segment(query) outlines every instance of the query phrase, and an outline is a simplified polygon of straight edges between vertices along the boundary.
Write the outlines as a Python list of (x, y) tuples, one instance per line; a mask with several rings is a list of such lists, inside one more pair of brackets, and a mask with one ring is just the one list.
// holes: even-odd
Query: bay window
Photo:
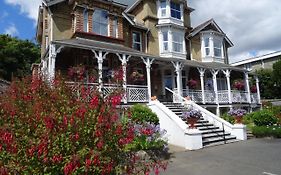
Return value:
[(216, 39), (214, 39), (214, 56), (217, 57), (222, 57), (222, 42), (220, 40)]
[(183, 51), (183, 37), (180, 33), (176, 32), (174, 32), (173, 35), (172, 39), (174, 40), (172, 40), (173, 46), (173, 50), (174, 52), (178, 52), (182, 53)]
[(160, 15), (161, 13), (161, 17), (166, 17), (166, 7), (167, 5), (166, 0), (161, 0), (160, 3), (160, 7), (161, 11)]
[(118, 37), (118, 21), (117, 17), (114, 17), (112, 25), (113, 25), (112, 28), (112, 36), (116, 38)]
[(210, 62), (215, 61), (224, 62), (224, 55), (223, 46), (224, 36), (216, 32), (212, 31), (206, 31), (201, 33), (201, 51), (203, 59), (202, 61), (205, 62)]
[(133, 35), (132, 39), (133, 37), (132, 44), (133, 49), (135, 49), (141, 51), (142, 49), (141, 50), (142, 47), (141, 40), (142, 42), (141, 37), (141, 33), (137, 32), (133, 32), (132, 37)]
[(93, 32), (100, 35), (107, 36), (108, 36), (108, 12), (105, 10), (99, 9), (95, 9), (94, 13), (93, 14)]
[(83, 31), (85, 32), (89, 32), (89, 31), (88, 28), (89, 30), (88, 23), (88, 10), (85, 8), (83, 12)]
[(169, 32), (165, 31), (162, 33), (163, 37), (163, 50), (164, 52), (168, 51), (168, 33)]
[(172, 2), (171, 2), (170, 6), (171, 5), (170, 9), (171, 7), (171, 17), (178, 19), (181, 19), (181, 9), (180, 4)]
[(209, 43), (210, 39), (211, 38), (207, 37), (205, 38), (204, 39), (205, 52), (206, 56), (210, 56), (210, 41)]

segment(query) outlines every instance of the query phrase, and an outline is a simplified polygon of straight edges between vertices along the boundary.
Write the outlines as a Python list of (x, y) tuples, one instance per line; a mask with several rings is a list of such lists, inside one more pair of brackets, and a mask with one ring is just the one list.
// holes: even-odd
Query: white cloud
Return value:
[(13, 23), (9, 25), (4, 31), (4, 33), (9, 35), (14, 36), (18, 35), (19, 33), (15, 25), (15, 23), (14, 25)]
[(39, 5), (41, 5), (42, 0), (5, 0), (5, 3), (15, 6), (19, 6), (20, 8), (20, 12), (27, 15), (27, 17), (28, 17), (36, 22), (37, 20)]
[(1, 13), (0, 14), (0, 22), (3, 20), (9, 15), (8, 12), (4, 11)]
[(258, 56), (259, 55), (274, 51), (281, 50), (281, 12), (280, 0), (234, 0), (188, 0), (191, 7), (195, 9), (191, 17), (193, 27), (211, 18), (213, 18), (233, 42), (235, 46), (229, 49), (230, 62), (233, 62), (250, 57), (254, 50)]

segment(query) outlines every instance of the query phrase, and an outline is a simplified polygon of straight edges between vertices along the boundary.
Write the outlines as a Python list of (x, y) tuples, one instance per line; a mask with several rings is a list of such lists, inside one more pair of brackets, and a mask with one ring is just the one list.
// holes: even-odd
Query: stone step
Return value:
[(221, 129), (214, 129), (210, 130), (201, 130), (202, 134), (202, 135), (212, 133), (223, 133), (223, 130)]
[(201, 127), (197, 127), (197, 129), (199, 129), (201, 131), (208, 130), (212, 130), (219, 129), (219, 127), (215, 126), (205, 126)]
[(226, 136), (230, 136), (230, 133), (227, 133), (220, 132), (216, 133), (212, 133), (202, 134), (202, 139), (204, 139), (216, 137), (223, 137), (225, 135)]
[(205, 127), (203, 126), (207, 127), (214, 126), (213, 124), (209, 123), (196, 123), (195, 126), (198, 127)]
[(237, 138), (234, 136), (229, 135), (227, 136), (224, 137), (226, 138), (222, 137), (218, 137), (206, 138), (202, 140), (203, 142), (203, 146), (207, 145), (211, 143), (219, 142), (223, 142), (225, 140), (223, 139), (228, 140), (234, 140)]
[(210, 143), (204, 145), (204, 148), (208, 148), (209, 147), (222, 145), (227, 144), (238, 142), (240, 140), (234, 139), (230, 139), (232, 140), (221, 141)]

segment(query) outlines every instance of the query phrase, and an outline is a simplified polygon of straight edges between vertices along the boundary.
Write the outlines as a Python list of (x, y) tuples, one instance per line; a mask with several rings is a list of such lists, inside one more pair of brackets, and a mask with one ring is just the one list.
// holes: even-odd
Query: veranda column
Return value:
[(54, 44), (50, 44), (49, 52), (49, 56), (48, 61), (49, 62), (48, 69), (48, 76), (50, 84), (54, 79), (55, 77), (55, 66), (56, 58), (57, 54), (61, 52), (61, 51), (64, 46), (57, 47), (59, 48), (57, 50), (56, 47)]
[(249, 83), (249, 79), (248, 72), (244, 72), (245, 85), (245, 89), (247, 93), (247, 99), (248, 103), (251, 103), (250, 88)]
[(227, 81), (228, 95), (229, 104), (232, 104), (232, 100), (231, 89), (230, 80), (230, 76), (231, 70), (230, 70), (226, 69), (228, 70), (223, 70), (223, 72), (225, 75)]
[(261, 101), (260, 98), (261, 100), (260, 96), (260, 92), (259, 83), (259, 79), (256, 75), (255, 77), (256, 84), (257, 94), (257, 98), (259, 105), (261, 102)]
[(172, 62), (173, 66), (174, 66), (177, 77), (177, 91), (178, 95), (182, 96), (182, 73), (183, 65), (182, 63), (178, 61), (179, 62)]
[(204, 85), (205, 87), (204, 83), (204, 79), (205, 69), (203, 68), (197, 68), (200, 74), (201, 89), (202, 93), (202, 103), (205, 104), (205, 92), (204, 87), (205, 89)]
[(122, 58), (118, 53), (117, 55), (122, 64), (123, 78), (123, 87), (125, 94), (125, 96), (123, 100), (124, 100), (124, 103), (127, 103), (128, 99), (127, 92), (127, 62), (128, 62), (130, 57), (132, 56), (128, 55), (128, 57), (126, 54), (122, 54)]
[(220, 70), (211, 70), (213, 81), (214, 90), (215, 94), (215, 100), (216, 104), (219, 104), (218, 94), (217, 83), (217, 78), (216, 77), (219, 71)]
[(142, 56), (142, 59), (145, 65), (146, 65), (147, 79), (148, 93), (148, 97), (149, 99), (147, 100), (151, 101), (151, 74), (150, 76), (151, 68), (151, 64), (153, 63), (154, 59), (148, 58), (143, 58)]
[(102, 78), (103, 76), (102, 71), (103, 63), (103, 59), (105, 59), (105, 58), (108, 53), (108, 52), (103, 53), (102, 51), (98, 51), (92, 50), (93, 54), (94, 53), (96, 60), (97, 58), (98, 66), (98, 80), (99, 88), (99, 92), (102, 92), (103, 84)]

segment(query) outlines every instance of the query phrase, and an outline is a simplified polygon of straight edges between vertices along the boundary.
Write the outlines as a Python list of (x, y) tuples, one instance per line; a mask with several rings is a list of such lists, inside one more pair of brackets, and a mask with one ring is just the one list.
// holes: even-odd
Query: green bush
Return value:
[(270, 137), (281, 138), (281, 127), (273, 126), (268, 127), (266, 126), (254, 126), (252, 129), (252, 133), (257, 137)]
[(148, 122), (156, 125), (159, 124), (159, 120), (156, 114), (152, 112), (152, 110), (147, 107), (147, 106), (139, 104), (135, 104), (137, 105), (133, 105), (131, 109), (132, 117), (131, 119), (137, 123), (139, 124), (143, 124)]
[(235, 122), (235, 121), (234, 117), (231, 116), (226, 113), (224, 114), (223, 114), (221, 118), (222, 118), (228, 122), (232, 124), (236, 123)]
[(263, 109), (265, 110), (261, 110), (253, 113), (253, 121), (256, 126), (263, 126), (272, 125), (276, 124), (278, 120), (277, 121), (277, 117), (275, 117), (273, 112), (272, 111), (268, 109)]

